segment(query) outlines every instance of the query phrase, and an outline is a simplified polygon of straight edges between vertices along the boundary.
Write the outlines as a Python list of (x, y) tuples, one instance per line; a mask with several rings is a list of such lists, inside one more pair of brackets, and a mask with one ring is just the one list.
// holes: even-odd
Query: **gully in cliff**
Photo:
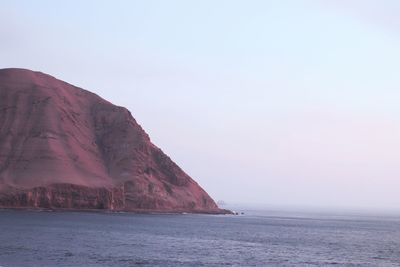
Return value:
[(92, 93), (42, 73), (21, 69), (1, 69), (0, 77), (0, 207), (15, 208), (76, 209), (96, 209), (117, 211), (156, 212), (183, 212), (221, 214), (230, 212), (219, 208), (211, 197), (190, 177), (165, 154), (151, 142), (149, 137), (127, 109), (114, 105)]

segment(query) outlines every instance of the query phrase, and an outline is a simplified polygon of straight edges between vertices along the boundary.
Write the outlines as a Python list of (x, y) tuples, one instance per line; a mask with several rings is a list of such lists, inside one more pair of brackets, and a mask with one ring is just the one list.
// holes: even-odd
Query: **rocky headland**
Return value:
[(24, 69), (1, 69), (0, 74), (0, 208), (30, 208), (80, 210), (95, 210), (153, 212), (185, 212), (218, 214), (230, 212), (219, 208), (210, 196), (160, 149), (151, 142), (149, 137), (127, 109), (114, 105), (95, 94), (57, 79), (49, 75)]

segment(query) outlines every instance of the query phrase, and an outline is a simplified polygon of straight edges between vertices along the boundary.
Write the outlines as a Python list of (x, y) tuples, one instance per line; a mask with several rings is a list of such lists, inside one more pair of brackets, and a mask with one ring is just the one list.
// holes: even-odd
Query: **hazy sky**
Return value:
[(42, 71), (94, 92), (116, 104), (127, 107), (148, 133), (154, 143), (160, 147), (216, 199), (231, 203), (257, 203), (269, 205), (382, 208), (400, 208), (400, 1), (343, 0), (339, 1), (307, 0), (277, 1), (163, 1), (26, 1), (2, 0), (0, 6), (0, 67), (19, 67)]

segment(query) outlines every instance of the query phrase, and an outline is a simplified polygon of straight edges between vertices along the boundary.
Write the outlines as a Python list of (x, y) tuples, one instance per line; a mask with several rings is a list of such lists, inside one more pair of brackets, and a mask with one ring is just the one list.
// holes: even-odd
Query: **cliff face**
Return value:
[(19, 69), (2, 69), (0, 73), (0, 207), (26, 207), (80, 209), (101, 209), (135, 211), (194, 212), (223, 213), (205, 191), (166, 155), (150, 141), (149, 137), (131, 115), (127, 109), (113, 105), (92, 93), (81, 89), (42, 73)]

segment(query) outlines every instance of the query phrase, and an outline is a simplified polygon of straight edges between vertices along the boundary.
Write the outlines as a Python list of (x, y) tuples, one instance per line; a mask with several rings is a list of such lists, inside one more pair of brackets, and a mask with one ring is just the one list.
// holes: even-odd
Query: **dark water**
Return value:
[(18, 211), (0, 211), (0, 266), (6, 267), (19, 266), (169, 266), (400, 266), (400, 222), (399, 218), (340, 216), (293, 216), (289, 214), (282, 216), (267, 214), (235, 216), (185, 215), (152, 215), (48, 212)]

